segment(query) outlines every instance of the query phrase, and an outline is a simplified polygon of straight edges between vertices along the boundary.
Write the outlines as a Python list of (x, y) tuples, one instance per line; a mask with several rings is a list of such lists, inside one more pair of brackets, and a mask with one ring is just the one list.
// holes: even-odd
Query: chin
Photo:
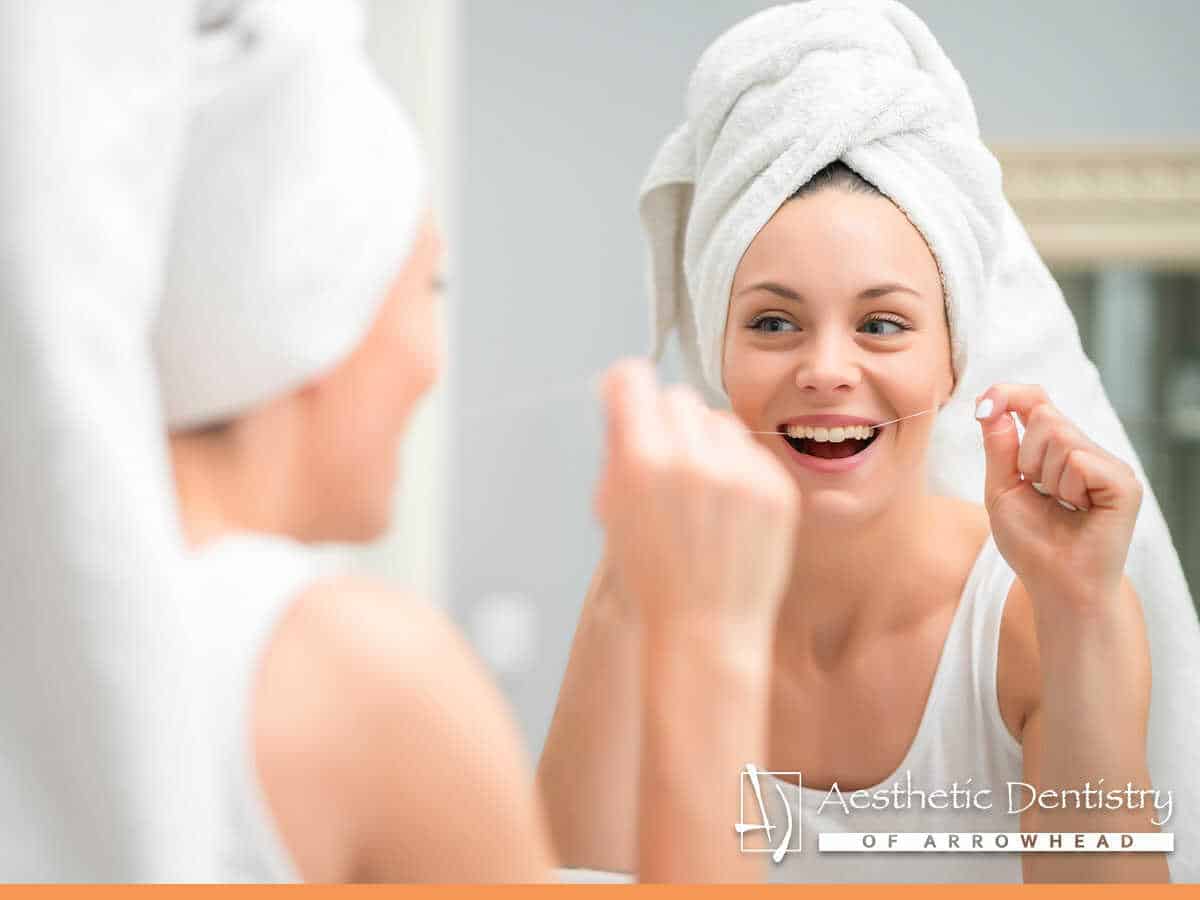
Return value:
[(875, 517), (879, 511), (881, 498), (875, 495), (864, 496), (852, 490), (832, 488), (812, 489), (810, 484), (807, 490), (801, 485), (803, 497), (802, 506), (802, 522), (806, 525), (813, 524), (825, 528), (844, 528), (857, 526)]

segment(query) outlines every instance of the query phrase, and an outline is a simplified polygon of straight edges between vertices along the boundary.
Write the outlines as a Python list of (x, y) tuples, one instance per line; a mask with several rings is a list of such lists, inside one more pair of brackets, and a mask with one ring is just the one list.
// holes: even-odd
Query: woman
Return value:
[[(156, 358), (188, 563), (178, 577), (198, 592), (193, 622), (213, 705), (212, 743), (224, 766), (213, 818), (221, 838), (220, 880), (541, 881), (553, 878), (554, 857), (512, 716), (461, 635), (439, 609), (388, 586), (319, 566), (306, 544), (373, 540), (388, 526), (398, 447), (413, 410), (441, 370), (436, 286), (442, 245), (427, 211), (415, 138), (362, 61), (360, 25), (336, 3), (307, 18), (290, 5), (259, 5), (225, 23), (207, 47), (188, 160), (181, 176), (165, 289), (155, 333)], [(663, 777), (636, 813), (640, 871), (646, 880), (755, 880), (762, 868), (728, 837), (738, 768), (765, 752), (766, 665), (740, 659), (740, 647), (766, 638), (783, 589), (787, 542), (797, 514), (795, 493), (779, 466), (726, 416), (704, 410), (693, 395), (659, 392), (645, 363), (615, 367), (605, 385), (610, 425), (609, 458), (597, 498), (623, 585), (647, 624), (645, 701), (653, 716), (641, 763), (652, 774), (675, 764), (678, 740), (714, 747), (714, 753), (673, 771), (715, 788), (700, 799)], [(691, 559), (707, 546), (724, 546), (694, 567), (663, 566), (659, 559)], [(730, 576), (745, 564), (744, 545), (755, 546), (753, 580)], [(695, 504), (726, 510), (717, 521), (698, 521)]]
[[(1036, 385), (997, 385), (980, 398), (981, 427), (988, 453), (986, 507), (928, 493), (925, 468), (932, 418), (913, 414), (943, 403), (953, 386), (948, 333), (936, 263), (916, 230), (896, 207), (841, 164), (820, 172), (756, 237), (736, 270), (724, 351), (725, 383), (736, 415), (789, 471), (804, 499), (804, 516), (792, 550), (791, 577), (768, 654), (774, 656), (767, 770), (803, 773), (803, 810), (814, 831), (1014, 831), (1001, 802), (1006, 782), (1074, 786), (1082, 777), (1149, 788), (1145, 748), (1150, 680), (1149, 660), (1139, 600), (1121, 571), (1142, 492), (1132, 470), (1074, 428)], [(568, 864), (633, 871), (626, 816), (633, 803), (637, 739), (637, 630), (616, 612), (621, 600), (601, 569), (587, 598), (539, 774)], [(905, 858), (858, 856), (807, 871), (789, 858), (779, 875), (800, 880), (957, 880), (1006, 879), (1019, 864), (1028, 880), (1161, 880), (1168, 874), (1161, 854), (1093, 856), (921, 855)], [(835, 783), (842, 793), (888, 788), (910, 775), (913, 785), (929, 791), (968, 779), (995, 792), (996, 811), (978, 816), (917, 811), (911, 817), (816, 815), (813, 808)], [(1081, 813), (1033, 809), (1020, 817), (1026, 831), (1154, 831), (1152, 809)], [(587, 684), (603, 676), (602, 708), (581, 702)], [(1027, 423), (1021, 449), (1009, 410)]]
[[(500, 694), (451, 622), (433, 606), (366, 579), (320, 571), (300, 542), (369, 540), (386, 527), (397, 445), (415, 401), (430, 385), (438, 367), (430, 358), (436, 238), (427, 226), (365, 340), (330, 373), (217, 427), (176, 430), (170, 440), (184, 529), (194, 557), (185, 576), (221, 604), (206, 604), (198, 634), (210, 635), (210, 689), (223, 709), (214, 734), (230, 780), (225, 880), (538, 881), (551, 879), (553, 859), (516, 728)], [(785, 542), (794, 514), (782, 473), (731, 424), (684, 397), (659, 396), (643, 366), (617, 367), (608, 382), (613, 433), (609, 474), (600, 496), (611, 540), (623, 546), (621, 573), (631, 593), (647, 601), (642, 617), (653, 624), (645, 697), (664, 727), (657, 740), (648, 732), (646, 768), (665, 769), (680, 739), (712, 746), (732, 726), (738, 737), (688, 771), (696, 783), (725, 783), (698, 807), (667, 778), (641, 811), (641, 870), (647, 880), (754, 880), (760, 871), (726, 836), (737, 787), (728, 774), (762, 751), (767, 669), (731, 663), (743, 642), (761, 640), (768, 632), (784, 576)], [(713, 590), (737, 556), (672, 573), (654, 562), (710, 545), (741, 546), (760, 546), (758, 583), (733, 592)], [(688, 510), (676, 502), (682, 495), (694, 503), (725, 504), (734, 512), (708, 528), (671, 528)], [(688, 609), (673, 608), (657, 598), (657, 590), (690, 598)], [(645, 504), (657, 499), (661, 517), (648, 521)], [(708, 701), (713, 684), (722, 686), (723, 703)], [(711, 636), (697, 630), (713, 621), (724, 626)], [(748, 474), (730, 479), (726, 466)]]
[[(808, 851), (789, 855), (774, 874), (785, 880), (1166, 880), (1163, 854), (816, 854), (810, 836), (819, 831), (1157, 831), (1164, 812), (1148, 805), (1106, 809), (1009, 809), (1007, 784), (1022, 782), (1060, 790), (1102, 784), (1148, 790), (1149, 649), (1139, 595), (1122, 572), (1143, 498), (1137, 475), (1053, 404), (1059, 384), (1073, 409), (1084, 392), (1072, 371), (1055, 377), (1056, 388), (979, 379), (979, 372), (1034, 369), (1004, 341), (1041, 342), (1051, 363), (1069, 356), (1056, 315), (1063, 301), (1048, 294), (1003, 198), (994, 161), (980, 143), (965, 87), (920, 21), (899, 3), (821, 1), (771, 9), (737, 25), (706, 50), (689, 84), (688, 121), (666, 141), (643, 187), (643, 218), (651, 239), (659, 343), (675, 327), (689, 374), (714, 400), (722, 400), (790, 472), (805, 502), (787, 592), (772, 643), (771, 769), (803, 774), (803, 787), (775, 781), (807, 825)], [(621, 615), (622, 602), (602, 563), (587, 597), (539, 772), (568, 864), (633, 871), (625, 813), (636, 801), (638, 626)], [(928, 792), (966, 783), (991, 790), (992, 809), (831, 811), (819, 802), (835, 791), (890, 789), (895, 782)], [(969, 445), (946, 439), (969, 423), (969, 402), (987, 460), (971, 503), (963, 490), (932, 491), (970, 468)], [(1023, 279), (1031, 298), (1006, 305)], [(604, 693), (586, 693), (603, 676)]]

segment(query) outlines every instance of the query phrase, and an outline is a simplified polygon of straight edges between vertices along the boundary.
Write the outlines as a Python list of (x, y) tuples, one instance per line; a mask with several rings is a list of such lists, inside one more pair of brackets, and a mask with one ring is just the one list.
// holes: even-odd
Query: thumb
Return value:
[(654, 416), (657, 408), (656, 383), (653, 367), (644, 359), (623, 359), (614, 364), (606, 371), (602, 385), (602, 395), (607, 415), (607, 443), (610, 455), (651, 441), (657, 436)]
[(656, 404), (656, 384), (653, 367), (644, 359), (623, 359), (608, 368), (600, 385), (600, 395), (606, 411), (606, 457), (593, 499), (593, 510), (601, 523), (608, 527), (617, 488), (614, 484), (627, 453), (652, 443), (657, 434), (652, 412)]
[(989, 507), (994, 499), (1004, 492), (1020, 484), (1021, 478), (1018, 466), (1019, 436), (1012, 414), (1008, 412), (1002, 398), (996, 400), (987, 395), (977, 407), (976, 415), (981, 427), (986, 460), (985, 505)]

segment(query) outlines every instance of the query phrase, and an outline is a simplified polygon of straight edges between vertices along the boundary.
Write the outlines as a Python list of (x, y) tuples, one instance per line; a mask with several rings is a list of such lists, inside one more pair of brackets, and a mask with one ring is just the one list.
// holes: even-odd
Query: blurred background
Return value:
[[(502, 681), (534, 754), (541, 751), (583, 597), (602, 548), (590, 498), (600, 459), (601, 424), (588, 377), (617, 357), (646, 351), (649, 331), (636, 195), (640, 181), (660, 142), (681, 118), (685, 81), (704, 46), (736, 21), (771, 4), (736, 0), (623, 2), (527, 0), (519, 5), (466, 0), (373, 0), (371, 52), (419, 122), (433, 164), (437, 211), (447, 237), (449, 377), (425, 405), (407, 447), (395, 530), (358, 557), (380, 573), (412, 586), (447, 606)], [(1200, 83), (1200, 5), (1193, 0), (977, 0), (910, 0), (965, 77), (975, 102), (984, 138), (1002, 162), (1007, 193), (1069, 299), (1084, 341), (1152, 481), (1195, 595), (1200, 582), (1200, 105), (1195, 86)]]

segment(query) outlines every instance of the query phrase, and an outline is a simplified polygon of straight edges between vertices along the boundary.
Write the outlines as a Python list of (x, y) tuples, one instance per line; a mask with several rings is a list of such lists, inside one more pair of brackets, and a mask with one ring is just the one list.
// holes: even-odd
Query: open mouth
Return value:
[(861, 452), (877, 438), (882, 429), (865, 426), (857, 426), (846, 428), (819, 429), (803, 426), (788, 426), (784, 431), (785, 440), (798, 453), (826, 459), (839, 459), (853, 456)]

